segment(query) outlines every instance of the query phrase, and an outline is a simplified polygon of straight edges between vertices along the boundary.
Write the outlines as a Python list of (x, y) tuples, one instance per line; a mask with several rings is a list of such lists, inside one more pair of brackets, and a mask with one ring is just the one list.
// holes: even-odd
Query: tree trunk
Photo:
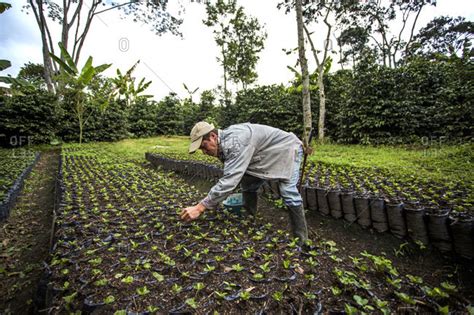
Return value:
[(305, 147), (309, 147), (309, 137), (312, 126), (311, 104), (310, 100), (309, 81), (309, 74), (308, 69), (307, 60), (305, 56), (304, 39), (304, 29), (302, 9), (302, 0), (296, 0), (296, 14), (297, 22), (298, 42), (299, 62), (301, 67), (303, 86), (302, 92), (303, 96), (303, 124), (304, 128), (303, 135), (303, 142)]
[(225, 106), (229, 105), (228, 104), (228, 100), (227, 83), (227, 73), (226, 60), (226, 56), (224, 46), (224, 44), (221, 49), (222, 56), (223, 60), (223, 70), (224, 86), (224, 98)]
[(43, 5), (43, 1), (39, 0), (28, 0), (33, 12), (40, 31), (42, 43), (42, 48), (44, 68), (44, 76), (48, 91), (53, 93), (55, 92), (54, 85), (52, 80), (53, 68), (51, 58), (49, 54), (50, 48), (48, 44), (47, 33), (47, 22), (44, 15)]
[(318, 85), (319, 89), (320, 105), (319, 111), (318, 132), (318, 139), (322, 141), (323, 139), (324, 141), (325, 133), (324, 135), (325, 127), (325, 114), (326, 110), (325, 108), (326, 100), (325, 93), (324, 80), (323, 82), (324, 76), (324, 64), (322, 64), (318, 72)]

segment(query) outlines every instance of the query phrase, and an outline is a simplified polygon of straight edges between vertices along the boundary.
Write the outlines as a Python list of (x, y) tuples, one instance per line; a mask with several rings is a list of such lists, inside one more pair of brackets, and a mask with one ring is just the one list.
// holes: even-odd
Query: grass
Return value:
[(329, 144), (319, 145), (313, 145), (315, 151), (309, 158), (310, 161), (320, 162), (339, 165), (346, 165), (363, 168), (377, 168), (388, 170), (393, 174), (404, 175), (415, 175), (425, 177), (438, 181), (443, 180), (473, 182), (473, 174), (471, 170), (474, 162), (474, 146), (470, 144), (455, 146), (419, 147), (405, 147), (381, 146), (345, 145)]
[[(398, 177), (411, 176), (422, 177), (428, 180), (441, 181), (452, 181), (471, 186), (474, 181), (474, 176), (471, 170), (474, 162), (474, 144), (467, 144), (452, 146), (429, 146), (407, 147), (350, 145), (330, 144), (313, 144), (314, 152), (308, 159), (310, 161), (364, 168), (376, 168), (386, 170)], [(199, 151), (193, 155), (189, 155), (187, 151), (189, 143), (189, 138), (184, 136), (161, 136), (157, 137), (138, 139), (128, 139), (112, 143), (108, 142), (95, 143), (106, 148), (111, 152), (127, 159), (137, 161), (143, 160), (146, 152), (164, 153), (178, 156), (182, 159), (196, 159), (208, 161), (216, 160), (205, 156)]]

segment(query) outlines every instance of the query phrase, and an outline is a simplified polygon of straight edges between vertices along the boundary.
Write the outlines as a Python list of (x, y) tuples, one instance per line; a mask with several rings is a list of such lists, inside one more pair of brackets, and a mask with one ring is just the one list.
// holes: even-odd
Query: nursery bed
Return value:
[(311, 250), (303, 252), (289, 236), (286, 227), (277, 222), (271, 223), (261, 218), (236, 217), (219, 209), (206, 211), (205, 215), (193, 223), (179, 221), (178, 214), (183, 207), (199, 201), (203, 194), (172, 173), (150, 170), (122, 160), (108, 151), (71, 146), (63, 150), (60, 176), (62, 196), (56, 224), (55, 243), (49, 269), (50, 308), (53, 313), (80, 310), (87, 312), (109, 313), (113, 310), (126, 312), (205, 313), (265, 312), (270, 313), (346, 311), (350, 313), (356, 310), (394, 312), (414, 308), (419, 311), (466, 310), (469, 303), (453, 272), (433, 281), (418, 276), (401, 273), (383, 253), (360, 252), (354, 256), (348, 256), (332, 239), (316, 238)]

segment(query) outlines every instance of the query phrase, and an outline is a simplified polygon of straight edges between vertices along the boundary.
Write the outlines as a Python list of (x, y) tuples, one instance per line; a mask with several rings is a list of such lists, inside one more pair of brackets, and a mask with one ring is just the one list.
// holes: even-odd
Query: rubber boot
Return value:
[(306, 240), (308, 239), (308, 235), (307, 226), (303, 205), (298, 206), (294, 206), (288, 207), (289, 211), (289, 215), (292, 232), (294, 237), (299, 237), (299, 242), (298, 240), (299, 245), (303, 245)]
[(248, 214), (255, 216), (257, 211), (258, 201), (258, 196), (257, 192), (244, 192), (242, 193), (243, 199), (243, 206), (247, 211)]

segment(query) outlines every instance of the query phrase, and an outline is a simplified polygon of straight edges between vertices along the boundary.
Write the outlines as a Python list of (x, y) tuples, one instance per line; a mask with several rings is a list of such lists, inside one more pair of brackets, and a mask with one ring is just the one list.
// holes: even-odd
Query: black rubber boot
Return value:
[(299, 245), (303, 245), (308, 238), (307, 224), (306, 222), (303, 205), (299, 205), (301, 206), (296, 206), (288, 207), (289, 211), (289, 216), (292, 230), (293, 236), (299, 238)]
[(257, 192), (244, 192), (242, 193), (243, 199), (243, 206), (247, 211), (248, 214), (252, 215), (256, 215), (258, 203), (258, 196)]

